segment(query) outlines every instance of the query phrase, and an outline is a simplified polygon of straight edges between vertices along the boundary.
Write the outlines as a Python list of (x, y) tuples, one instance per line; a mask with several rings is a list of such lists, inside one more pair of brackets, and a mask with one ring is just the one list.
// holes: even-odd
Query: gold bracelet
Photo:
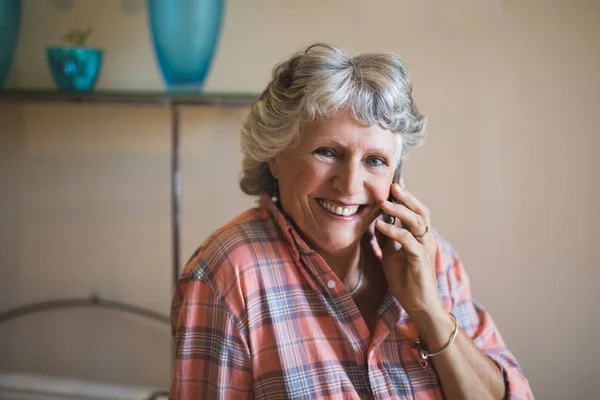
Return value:
[(427, 358), (443, 353), (444, 351), (448, 349), (455, 339), (458, 333), (459, 324), (455, 316), (451, 313), (449, 313), (453, 320), (455, 325), (454, 330), (451, 335), (449, 340), (444, 347), (442, 347), (439, 351), (431, 353), (427, 350), (421, 348), (421, 340), (419, 336), (416, 341), (416, 346), (419, 351), (421, 358), (420, 365), (425, 369), (428, 365)]

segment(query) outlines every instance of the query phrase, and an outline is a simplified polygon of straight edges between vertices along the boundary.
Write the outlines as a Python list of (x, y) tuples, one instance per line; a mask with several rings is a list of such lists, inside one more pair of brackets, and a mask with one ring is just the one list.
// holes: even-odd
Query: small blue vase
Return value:
[(147, 0), (149, 22), (155, 53), (163, 78), (168, 90), (175, 91), (200, 91), (210, 68), (221, 30), (224, 5), (224, 0)]
[(47, 60), (51, 73), (59, 91), (93, 91), (102, 65), (103, 53), (101, 49), (73, 47), (49, 47), (46, 52), (47, 56)]
[(10, 70), (18, 37), (21, 17), (21, 0), (0, 0), (0, 90), (2, 90), (7, 76)]

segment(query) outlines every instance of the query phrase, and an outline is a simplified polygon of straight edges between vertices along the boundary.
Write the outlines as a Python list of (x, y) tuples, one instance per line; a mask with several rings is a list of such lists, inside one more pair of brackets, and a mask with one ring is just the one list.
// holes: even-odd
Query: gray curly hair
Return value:
[(350, 112), (354, 118), (368, 126), (379, 126), (397, 133), (399, 151), (396, 155), (398, 163), (406, 156), (408, 149), (422, 144), (425, 137), (426, 117), (419, 113), (412, 99), (412, 84), (401, 58), (394, 53), (366, 53), (352, 56), (329, 44), (318, 43), (296, 53), (274, 68), (271, 80), (259, 99), (253, 104), (241, 131), (242, 163), (243, 170), (240, 185), (242, 191), (249, 195), (272, 194), (275, 189), (275, 180), (268, 169), (268, 162), (278, 154), (298, 142), (301, 124), (306, 123), (344, 111)]

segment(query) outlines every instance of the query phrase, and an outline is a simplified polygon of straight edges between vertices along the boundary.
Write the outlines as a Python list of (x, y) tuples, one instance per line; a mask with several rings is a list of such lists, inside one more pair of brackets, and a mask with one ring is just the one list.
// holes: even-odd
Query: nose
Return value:
[(360, 161), (352, 160), (351, 159), (339, 164), (335, 171), (332, 181), (332, 187), (341, 194), (346, 195), (353, 195), (361, 192), (364, 187), (364, 180), (365, 178), (363, 169), (360, 164)]

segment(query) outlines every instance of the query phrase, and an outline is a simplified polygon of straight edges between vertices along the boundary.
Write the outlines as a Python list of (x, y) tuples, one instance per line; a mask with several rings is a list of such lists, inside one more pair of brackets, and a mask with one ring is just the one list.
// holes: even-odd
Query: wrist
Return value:
[(455, 324), (453, 319), (448, 311), (444, 310), (442, 306), (428, 310), (427, 312), (414, 313), (410, 316), (419, 333), (419, 336), (431, 353), (434, 352), (443, 347), (446, 343), (454, 330)]
[(449, 313), (444, 308), (441, 302), (440, 302), (433, 305), (422, 311), (418, 311), (408, 312), (410, 318), (419, 330), (428, 330), (434, 325), (441, 320), (445, 320), (449, 318)]

